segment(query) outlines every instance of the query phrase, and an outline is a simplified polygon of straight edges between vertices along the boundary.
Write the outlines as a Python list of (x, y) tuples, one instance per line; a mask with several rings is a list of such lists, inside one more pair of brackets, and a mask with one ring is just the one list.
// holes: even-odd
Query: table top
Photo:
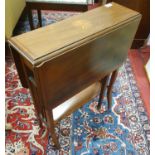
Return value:
[(34, 65), (38, 64), (44, 61), (55, 57), (65, 52), (67, 52), (71, 49), (78, 47), (87, 42), (96, 38), (96, 36), (103, 36), (108, 33), (124, 24), (136, 19), (141, 15), (137, 12), (122, 6), (115, 3), (111, 3), (86, 12), (79, 15), (73, 16), (65, 20), (46, 26), (18, 36), (13, 37), (9, 40), (10, 44), (16, 48), (18, 52), (25, 57)]
[(44, 3), (55, 3), (68, 4), (92, 4), (92, 0), (26, 0), (26, 2), (41, 3), (39, 2)]

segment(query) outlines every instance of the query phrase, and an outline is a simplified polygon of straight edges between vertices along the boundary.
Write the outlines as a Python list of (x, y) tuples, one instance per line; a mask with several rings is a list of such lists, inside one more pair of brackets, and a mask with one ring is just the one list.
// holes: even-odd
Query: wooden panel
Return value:
[(48, 10), (54, 10), (69, 11), (87, 11), (88, 9), (88, 4), (64, 4), (60, 3), (62, 4), (56, 3), (48, 3), (42, 2), (44, 3), (39, 2), (35, 3), (36, 2), (32, 3), (34, 2), (27, 2), (27, 6), (29, 9), (33, 9)]
[(139, 22), (139, 18), (127, 24), (122, 26), (118, 29), (114, 30), (108, 34), (105, 35), (87, 44), (77, 48), (54, 59), (45, 63), (41, 66), (38, 67), (39, 71), (39, 75), (42, 87), (42, 93), (44, 93), (47, 103), (53, 108), (67, 99), (80, 91), (96, 81), (98, 81), (105, 76), (117, 68), (123, 63), (127, 56), (128, 48), (130, 47), (133, 38), (136, 31), (137, 26)]
[(76, 110), (93, 98), (97, 96), (101, 88), (101, 83), (99, 82), (97, 82), (93, 84), (79, 93), (74, 96), (60, 105), (54, 109), (53, 110), (53, 116), (55, 123), (56, 123), (63, 118), (64, 118), (75, 111)]
[(133, 48), (137, 48), (141, 47), (144, 43), (144, 42), (147, 38), (150, 32), (150, 0), (133, 0), (135, 1), (131, 0), (109, 0), (106, 2), (112, 2), (112, 1), (124, 6), (125, 6), (136, 11), (140, 12), (142, 15), (142, 19), (141, 21), (135, 37), (134, 40), (132, 47)]
[(126, 23), (132, 19), (130, 18), (138, 18), (139, 14), (138, 13), (114, 3), (113, 3), (111, 7), (108, 7), (102, 6), (87, 12), (80, 15), (75, 16), (54, 24), (23, 34), (16, 37), (11, 38), (11, 42), (21, 50), (23, 55), (26, 57), (34, 64), (38, 61), (42, 62), (44, 60), (47, 60), (47, 58), (50, 58), (53, 53), (57, 54), (58, 53), (66, 51), (72, 46), (74, 48), (80, 44), (85, 42), (88, 40), (96, 38), (96, 36), (107, 33), (111, 30), (116, 28), (120, 25)]
[(15, 64), (17, 69), (20, 80), (23, 87), (28, 88), (28, 82), (25, 75), (23, 68), (22, 60), (21, 59), (21, 55), (11, 46), (10, 45), (11, 52), (14, 59)]

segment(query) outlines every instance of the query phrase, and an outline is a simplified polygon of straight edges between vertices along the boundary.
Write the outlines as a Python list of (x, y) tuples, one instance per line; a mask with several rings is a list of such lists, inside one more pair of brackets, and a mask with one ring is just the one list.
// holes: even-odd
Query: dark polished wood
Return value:
[[(101, 89), (100, 93), (99, 98), (97, 109), (100, 109), (102, 104), (102, 100), (104, 99), (105, 89), (106, 91), (107, 84), (109, 77), (109, 75), (105, 76), (101, 81)], [(108, 104), (109, 106), (109, 103)]]
[(112, 103), (112, 91), (113, 85), (117, 77), (118, 71), (119, 70), (115, 70), (114, 73), (113, 71), (110, 79), (110, 81), (107, 92), (108, 105), (108, 109), (111, 109)]
[(142, 47), (145, 41), (149, 35), (150, 33), (150, 0), (133, 0), (135, 1), (129, 0), (107, 0), (107, 3), (111, 2), (115, 2), (122, 5), (139, 12), (142, 14), (142, 18), (139, 26), (132, 44), (131, 48), (138, 48)]
[(55, 147), (59, 149), (60, 147), (60, 145), (58, 141), (58, 138), (55, 133), (55, 129), (53, 117), (53, 113), (52, 113), (51, 109), (46, 109), (45, 107), (46, 116), (48, 124), (49, 131), (50, 133), (55, 146), (57, 146)]
[(33, 17), (32, 10), (27, 7), (26, 9), (28, 14), (28, 18), (31, 30), (34, 30)]
[[(62, 118), (76, 110), (99, 93), (100, 89), (104, 94), (105, 84), (106, 82), (105, 77), (109, 75), (114, 71), (108, 92), (109, 100), (110, 102), (111, 95), (110, 95), (113, 83), (116, 76), (115, 70), (119, 68), (127, 58), (128, 50), (130, 47), (138, 26), (141, 16), (139, 13), (126, 8), (114, 3), (113, 2), (111, 7), (102, 6), (79, 15), (71, 17), (67, 19), (51, 25), (14, 37), (9, 40), (19, 75), (23, 86), (31, 88), (31, 90), (37, 112), (40, 118), (46, 120), (54, 143), (59, 147), (56, 135), (54, 129), (54, 124)], [(62, 115), (56, 117), (52, 114), (57, 114), (56, 112)], [(98, 82), (103, 79), (101, 88), (101, 83)], [(104, 97), (100, 95), (100, 98)], [(101, 98), (99, 103), (101, 104)]]
[(26, 78), (26, 74), (25, 74), (23, 66), (21, 57), (19, 53), (15, 51), (17, 50), (13, 49), (15, 48), (9, 47), (11, 52), (14, 59), (14, 60), (18, 73), (21, 83), (24, 88), (28, 88), (28, 79)]
[(39, 10), (37, 10), (38, 14), (39, 26), (42, 27), (42, 19), (41, 14), (41, 10), (37, 9)]

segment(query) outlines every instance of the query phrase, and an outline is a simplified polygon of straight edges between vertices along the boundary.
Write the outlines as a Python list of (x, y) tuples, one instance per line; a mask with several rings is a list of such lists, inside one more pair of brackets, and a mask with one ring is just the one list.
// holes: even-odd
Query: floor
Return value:
[(150, 116), (150, 84), (149, 80), (147, 76), (147, 74), (144, 67), (149, 59), (150, 55), (150, 49), (147, 45), (147, 47), (145, 47), (141, 49), (132, 49), (130, 50), (128, 55), (131, 62), (132, 68), (133, 68), (133, 72), (134, 72), (138, 87), (139, 87), (140, 93), (142, 98), (144, 102), (145, 107), (149, 118)]

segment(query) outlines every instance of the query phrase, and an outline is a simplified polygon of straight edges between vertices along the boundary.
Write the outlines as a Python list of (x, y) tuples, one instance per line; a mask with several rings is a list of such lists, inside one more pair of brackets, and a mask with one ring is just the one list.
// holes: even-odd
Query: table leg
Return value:
[(101, 81), (101, 85), (102, 83), (101, 88), (98, 104), (97, 107), (98, 111), (101, 107), (102, 101), (104, 97), (104, 95), (106, 88), (109, 76), (108, 74), (107, 76), (105, 76)]
[(108, 109), (111, 109), (112, 103), (112, 91), (113, 85), (117, 77), (118, 71), (119, 70), (116, 70), (113, 72), (112, 73), (109, 86), (108, 87), (107, 95), (108, 105)]
[(27, 8), (28, 18), (30, 26), (30, 29), (33, 30), (34, 30), (33, 20), (32, 11), (30, 8)]
[(43, 128), (42, 121), (40, 116), (42, 116), (42, 113), (41, 108), (39, 104), (39, 100), (36, 92), (36, 89), (30, 81), (29, 86), (31, 95), (33, 99), (34, 106), (36, 110), (37, 114), (37, 116), (39, 123), (40, 128)]
[(28, 83), (28, 81), (26, 77), (25, 73), (23, 69), (23, 65), (21, 60), (20, 55), (17, 51), (16, 53), (16, 50), (10, 46), (9, 47), (14, 60), (16, 66), (16, 70), (17, 68), (18, 73), (21, 83), (24, 88), (29, 88)]
[(42, 27), (42, 21), (41, 14), (41, 10), (38, 9), (37, 11), (38, 13), (38, 18), (40, 27)]
[(21, 59), (20, 55), (16, 52), (15, 51), (13, 48), (10, 48), (12, 52), (12, 55), (15, 61), (15, 62), (18, 72), (20, 79), (21, 83), (22, 81), (22, 86), (26, 88), (30, 88), (30, 92), (33, 99), (33, 103), (35, 107), (37, 115), (38, 120), (39, 122), (40, 128), (42, 128), (42, 124), (41, 120), (39, 116), (42, 112), (41, 111), (41, 107), (39, 105), (40, 101), (39, 103), (39, 99), (37, 95), (37, 90), (33, 80), (33, 77), (32, 79), (30, 75), (29, 77), (30, 72), (32, 72), (31, 70), (26, 67), (23, 61), (23, 59)]
[(60, 147), (57, 136), (56, 137), (55, 128), (53, 117), (53, 114), (51, 110), (47, 109), (45, 109), (47, 121), (50, 134), (51, 134), (52, 140), (54, 143), (55, 146), (57, 146), (55, 147), (59, 149)]

